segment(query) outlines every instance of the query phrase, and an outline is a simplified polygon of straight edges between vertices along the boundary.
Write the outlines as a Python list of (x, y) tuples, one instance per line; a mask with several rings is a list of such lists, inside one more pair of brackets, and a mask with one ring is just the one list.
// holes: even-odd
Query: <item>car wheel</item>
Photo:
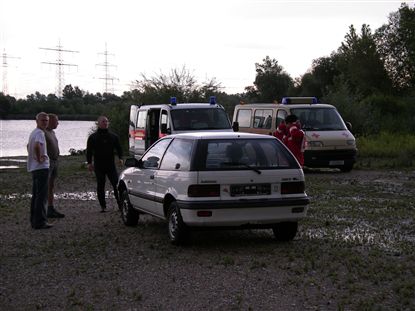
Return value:
[(296, 222), (283, 222), (278, 224), (277, 224), (272, 228), (275, 238), (279, 241), (289, 241), (293, 240), (296, 235), (298, 228), (298, 223)]
[(340, 167), (340, 170), (343, 172), (350, 172), (353, 168), (353, 164), (345, 164), (344, 166)]
[(168, 218), (168, 232), (169, 238), (172, 244), (178, 245), (183, 244), (186, 240), (188, 232), (187, 228), (183, 221), (181, 216), (180, 211), (175, 201), (173, 201), (170, 205), (169, 209)]
[(122, 194), (121, 195), (121, 217), (124, 224), (128, 226), (136, 226), (138, 222), (139, 218), (139, 214), (138, 211), (133, 208), (129, 200), (127, 190), (123, 190)]

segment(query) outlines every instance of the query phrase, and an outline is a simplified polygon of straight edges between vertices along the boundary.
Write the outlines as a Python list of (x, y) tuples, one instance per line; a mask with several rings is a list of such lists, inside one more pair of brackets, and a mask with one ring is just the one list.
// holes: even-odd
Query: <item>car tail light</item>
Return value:
[(305, 189), (305, 183), (302, 181), (298, 182), (282, 182), (281, 185), (281, 194), (287, 194), (304, 193)]
[(220, 196), (220, 185), (190, 185), (188, 189), (188, 196), (191, 197), (216, 197)]
[(212, 215), (212, 211), (197, 211), (197, 216), (200, 217), (211, 217)]

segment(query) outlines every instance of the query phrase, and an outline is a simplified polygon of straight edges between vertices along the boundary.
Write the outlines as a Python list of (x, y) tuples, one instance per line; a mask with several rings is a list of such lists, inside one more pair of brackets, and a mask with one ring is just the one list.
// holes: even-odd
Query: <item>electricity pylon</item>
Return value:
[(4, 95), (8, 95), (8, 77), (7, 79), (8, 71), (8, 59), (20, 59), (20, 57), (16, 57), (8, 55), (4, 48), (2, 56), (3, 78), (3, 80), (2, 91)]
[(66, 52), (69, 53), (79, 53), (79, 51), (67, 50), (63, 49), (59, 40), (58, 46), (55, 48), (42, 48), (42, 47), (39, 49), (46, 50), (57, 51), (57, 60), (54, 62), (40, 62), (44, 64), (56, 65), (57, 67), (56, 76), (57, 74), (57, 85), (56, 94), (59, 98), (62, 97), (63, 86), (64, 82), (64, 72), (63, 67), (66, 66), (78, 66), (75, 64), (64, 63), (62, 55), (62, 53)]
[(105, 50), (103, 53), (99, 53), (100, 55), (104, 55), (104, 63), (98, 64), (96, 65), (99, 66), (104, 66), (105, 76), (103, 77), (98, 78), (104, 80), (104, 92), (107, 93), (110, 91), (114, 92), (113, 91), (113, 89), (109, 90), (108, 83), (110, 80), (111, 82), (112, 86), (115, 79), (116, 81), (116, 78), (115, 77), (111, 77), (109, 73), (109, 68), (111, 67), (115, 67), (115, 65), (110, 64), (108, 61), (108, 56), (114, 56), (114, 54), (112, 54), (108, 53), (107, 47), (107, 43), (105, 43)]

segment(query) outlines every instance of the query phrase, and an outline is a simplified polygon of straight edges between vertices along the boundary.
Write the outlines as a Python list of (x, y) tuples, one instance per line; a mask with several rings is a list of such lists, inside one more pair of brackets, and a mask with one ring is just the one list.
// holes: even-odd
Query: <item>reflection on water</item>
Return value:
[[(31, 132), (36, 126), (35, 120), (0, 120), (0, 157), (21, 156), (26, 156), (27, 152), (26, 147), (29, 136)], [(58, 139), (61, 155), (69, 155), (69, 149), (73, 148), (74, 150), (86, 149), (86, 142), (88, 135), (95, 126), (95, 122), (91, 121), (59, 121), (58, 127), (55, 131)]]

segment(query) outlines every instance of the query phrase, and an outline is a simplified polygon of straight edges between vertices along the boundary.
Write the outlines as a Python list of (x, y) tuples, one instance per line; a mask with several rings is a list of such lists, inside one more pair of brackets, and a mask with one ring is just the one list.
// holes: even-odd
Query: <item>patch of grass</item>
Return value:
[(398, 134), (383, 132), (378, 135), (357, 138), (357, 144), (359, 151), (358, 162), (356, 167), (363, 168), (388, 168), (411, 167), (415, 167), (415, 135), (405, 134)]

